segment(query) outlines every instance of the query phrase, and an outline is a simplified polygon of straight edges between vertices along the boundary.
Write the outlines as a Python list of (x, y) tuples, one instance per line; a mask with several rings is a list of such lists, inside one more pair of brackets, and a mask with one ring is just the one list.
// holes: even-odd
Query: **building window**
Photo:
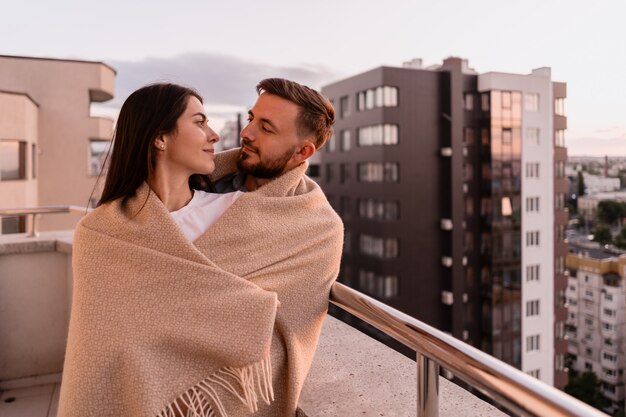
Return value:
[(345, 196), (341, 196), (340, 198), (340, 202), (339, 213), (340, 217), (345, 220), (349, 220), (351, 217), (351, 203), (350, 198)]
[(13, 180), (22, 180), (26, 179), (26, 148), (27, 144), (25, 141), (13, 140), (0, 140), (0, 181)]
[(94, 176), (98, 176), (102, 171), (102, 175), (106, 173), (103, 169), (104, 164), (111, 144), (111, 140), (90, 139), (89, 170), (89, 175)]
[(312, 178), (318, 178), (320, 175), (320, 166), (317, 164), (310, 164), (307, 170), (306, 175)]
[(527, 231), (526, 234), (526, 245), (527, 247), (532, 246), (539, 246), (539, 231)]
[(341, 151), (349, 151), (351, 147), (351, 142), (350, 131), (348, 130), (342, 130), (340, 133), (340, 145)]
[(535, 378), (539, 379), (540, 377), (540, 369), (536, 369), (527, 372), (528, 374), (529, 375)]
[(399, 182), (399, 164), (390, 162), (381, 163), (369, 162), (371, 163), (358, 163), (358, 180), (361, 182)]
[(539, 212), (539, 197), (527, 197), (526, 200), (526, 212)]
[(539, 94), (533, 93), (528, 93), (524, 95), (524, 110), (530, 112), (537, 112), (539, 109)]
[(368, 270), (360, 269), (359, 272), (359, 286), (361, 290), (365, 292), (380, 298), (391, 298), (397, 296), (399, 292), (399, 280), (397, 276), (393, 275), (380, 275)]
[(510, 145), (512, 142), (512, 129), (508, 128), (504, 128), (503, 130), (502, 128), (502, 144), (505, 144)]
[(535, 316), (540, 314), (539, 307), (539, 300), (532, 300), (526, 302), (526, 317)]
[(532, 335), (526, 337), (526, 352), (538, 351), (540, 348), (540, 335)]
[(359, 216), (362, 218), (374, 220), (397, 220), (399, 217), (399, 202), (395, 201), (389, 201), (369, 199), (362, 199), (358, 201), (358, 206)]
[(350, 114), (350, 98), (349, 96), (345, 96), (340, 98), (340, 116), (342, 119), (348, 117)]
[(334, 165), (330, 163), (326, 164), (326, 182), (330, 182), (333, 181), (334, 175)]
[(603, 352), (603, 359), (610, 362), (617, 362), (617, 356), (613, 354), (607, 352)]
[(343, 253), (346, 254), (350, 254), (351, 252), (351, 235), (350, 231), (347, 229), (345, 230), (344, 231), (344, 238)]
[(555, 102), (555, 106), (554, 111), (556, 115), (565, 116), (565, 99), (563, 98), (556, 98), (554, 104)]
[(555, 258), (555, 269), (557, 274), (564, 274), (565, 272), (565, 258), (561, 256)]
[(613, 295), (609, 293), (605, 293), (604, 296), (605, 300), (609, 301), (613, 301)]
[(526, 135), (525, 141), (529, 144), (534, 145), (538, 145), (540, 144), (539, 133), (539, 128), (533, 127), (527, 127), (525, 131)]
[(555, 177), (558, 178), (564, 178), (565, 176), (565, 162), (563, 161), (559, 161), (555, 163)]
[(503, 91), (501, 94), (501, 104), (503, 109), (510, 109), (511, 107), (511, 92), (507, 91)]
[(327, 152), (332, 152), (336, 151), (336, 140), (334, 132), (329, 139), (328, 139), (326, 147)]
[(26, 233), (26, 225), (25, 216), (20, 216), (18, 217), (3, 217), (1, 220), (1, 233), (3, 234)]
[(539, 178), (539, 172), (540, 166), (538, 162), (527, 162), (526, 165), (526, 178)]
[(369, 110), (378, 107), (394, 107), (398, 106), (398, 90), (396, 87), (386, 86), (381, 86), (363, 91), (357, 93), (357, 111)]
[(394, 145), (398, 144), (398, 125), (390, 124), (382, 124), (380, 125), (376, 125), (358, 128), (357, 131), (357, 142), (359, 146), (389, 145)]
[(464, 106), (465, 110), (470, 110), (470, 111), (474, 109), (474, 94), (470, 93), (466, 93), (464, 96)]
[(359, 237), (359, 251), (363, 254), (383, 259), (396, 258), (399, 254), (399, 246), (398, 239), (394, 238), (385, 238), (377, 237), (365, 234), (361, 234)]
[(350, 164), (346, 163), (341, 163), (340, 166), (340, 183), (345, 183), (349, 181), (350, 179)]
[(564, 147), (565, 145), (565, 130), (560, 129), (555, 131), (555, 146), (560, 147)]
[(539, 281), (540, 264), (535, 264), (537, 265), (527, 265), (526, 268), (526, 281)]
[(489, 97), (489, 93), (482, 93), (481, 96), (481, 110), (484, 111), (489, 111), (490, 107)]
[(464, 140), (466, 145), (470, 145), (474, 144), (474, 129), (470, 128), (465, 128), (464, 131)]
[(36, 160), (37, 162), (36, 153), (36, 145), (32, 143), (31, 148), (31, 175), (32, 179), (36, 179)]
[(615, 317), (616, 315), (616, 310), (608, 309), (609, 308), (604, 308), (603, 311), (604, 315), (608, 316), (609, 317)]
[(614, 326), (610, 323), (606, 322), (602, 322), (602, 329), (605, 330), (610, 331), (614, 330)]

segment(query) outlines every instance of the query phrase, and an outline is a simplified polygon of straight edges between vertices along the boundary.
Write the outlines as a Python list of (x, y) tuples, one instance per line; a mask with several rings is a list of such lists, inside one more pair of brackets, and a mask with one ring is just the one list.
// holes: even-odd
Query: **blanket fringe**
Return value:
[[(189, 389), (161, 411), (156, 417), (229, 417), (216, 389), (218, 385), (237, 398), (252, 412), (257, 412), (259, 398), (269, 405), (274, 399), (274, 395), (272, 383), (272, 370), (270, 354), (264, 360), (243, 368), (227, 367), (221, 369)], [(181, 408), (183, 404), (188, 409), (185, 414)]]

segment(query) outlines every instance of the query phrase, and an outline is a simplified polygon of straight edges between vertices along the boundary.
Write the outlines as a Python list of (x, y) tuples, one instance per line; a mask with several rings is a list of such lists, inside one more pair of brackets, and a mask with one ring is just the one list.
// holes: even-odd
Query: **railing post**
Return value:
[(38, 225), (40, 214), (32, 213), (34, 214), (29, 214), (27, 220), (27, 237), (35, 237), (39, 236)]
[(417, 417), (438, 417), (439, 383), (439, 367), (437, 363), (429, 359), (420, 353), (416, 353), (417, 381)]

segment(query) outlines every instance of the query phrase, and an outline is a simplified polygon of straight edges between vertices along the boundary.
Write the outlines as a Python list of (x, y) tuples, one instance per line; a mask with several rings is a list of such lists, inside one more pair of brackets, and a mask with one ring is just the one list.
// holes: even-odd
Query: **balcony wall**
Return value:
[[(24, 388), (25, 381), (33, 380), (46, 381), (62, 371), (64, 352), (71, 301), (71, 244), (72, 232), (48, 232), (37, 238), (27, 238), (23, 235), (5, 235), (0, 237), (0, 307), (0, 332), (3, 336), (0, 340), (0, 390), (18, 386)], [(365, 416), (414, 416), (416, 412), (416, 362), (328, 315), (325, 321), (313, 366), (302, 393), (300, 406), (308, 417)], [(489, 416), (506, 415), (444, 378), (440, 378), (440, 417)]]
[(0, 382), (34, 376), (58, 373), (62, 370), (69, 318), (71, 291), (71, 240), (72, 232), (55, 232), (38, 238), (27, 238), (23, 235), (3, 235), (0, 239), (0, 308), (0, 376)]

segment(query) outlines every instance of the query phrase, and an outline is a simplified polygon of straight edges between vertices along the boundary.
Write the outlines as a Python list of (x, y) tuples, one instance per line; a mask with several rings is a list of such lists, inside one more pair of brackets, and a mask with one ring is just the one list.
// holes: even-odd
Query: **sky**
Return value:
[(622, 0), (598, 0), (594, 2), (575, 0), (528, 0), (516, 2), (497, 0), (392, 0), (378, 1), (356, 0), (267, 0), (263, 1), (163, 0), (57, 0), (53, 2), (26, 0), (2, 5), (2, 24), (0, 28), (0, 54), (103, 61), (117, 69), (116, 97), (111, 102), (93, 107), (93, 113), (113, 116), (125, 98), (135, 89), (154, 81), (173, 81), (196, 87), (204, 97), (208, 113), (217, 129), (238, 111), (245, 111), (254, 103), (256, 83), (263, 78), (276, 76), (293, 79), (316, 88), (382, 65), (401, 66), (404, 61), (420, 57), (426, 65), (439, 64), (448, 56), (458, 56), (469, 60), (469, 65), (480, 73), (493, 71), (525, 74), (538, 67), (552, 67), (552, 79), (568, 83), (566, 144), (570, 155), (626, 155), (626, 52), (623, 44), (626, 39), (626, 2)]

